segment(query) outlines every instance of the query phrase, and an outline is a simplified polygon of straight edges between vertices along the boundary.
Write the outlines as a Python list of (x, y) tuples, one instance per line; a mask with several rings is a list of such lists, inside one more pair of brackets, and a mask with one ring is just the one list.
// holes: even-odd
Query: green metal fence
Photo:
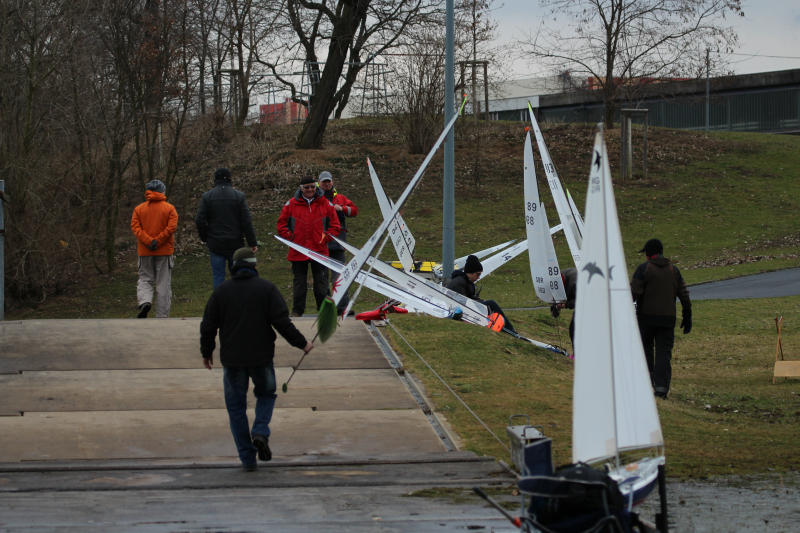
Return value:
[[(772, 132), (800, 132), (800, 87), (785, 87), (716, 94), (711, 94), (707, 105), (705, 95), (662, 97), (626, 103), (618, 107), (648, 108), (648, 123), (652, 126), (682, 129), (706, 129), (706, 108), (709, 112), (709, 130)], [(603, 107), (601, 103), (584, 103), (569, 106), (549, 107), (540, 107), (538, 111), (542, 122), (597, 122), (603, 120)], [(516, 111), (507, 111), (508, 119), (514, 119), (518, 116)]]

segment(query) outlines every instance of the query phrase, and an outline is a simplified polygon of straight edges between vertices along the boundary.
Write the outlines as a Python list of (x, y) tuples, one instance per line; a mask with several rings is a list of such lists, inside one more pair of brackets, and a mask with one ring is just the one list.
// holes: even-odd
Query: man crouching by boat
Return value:
[(682, 321), (680, 325), (686, 335), (692, 330), (692, 317), (690, 297), (684, 281), (679, 271), (668, 258), (663, 256), (663, 245), (659, 239), (650, 239), (640, 251), (645, 253), (647, 261), (638, 266), (633, 275), (631, 288), (636, 307), (637, 318), (646, 358), (656, 396), (666, 399), (669, 391), (671, 376), (671, 354), (674, 342), (674, 329), (676, 321), (676, 298), (680, 299), (682, 307)]
[(480, 277), (483, 269), (481, 264), (477, 257), (473, 255), (469, 255), (466, 260), (463, 269), (454, 270), (446, 287), (467, 297), (480, 302), (487, 306), (491, 313), (498, 313), (503, 317), (504, 323), (504, 328), (515, 334), (516, 332), (511, 323), (504, 314), (497, 302), (493, 300), (482, 300), (477, 297), (475, 283)]

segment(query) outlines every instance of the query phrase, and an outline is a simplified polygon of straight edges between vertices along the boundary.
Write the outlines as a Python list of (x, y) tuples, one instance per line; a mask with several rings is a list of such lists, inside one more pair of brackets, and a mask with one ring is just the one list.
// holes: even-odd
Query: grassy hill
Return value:
[[(629, 272), (643, 259), (637, 251), (649, 237), (658, 237), (689, 283), (728, 278), (756, 272), (798, 266), (800, 182), (800, 137), (677, 131), (651, 128), (648, 132), (648, 174), (614, 183)], [(771, 385), (771, 370), (775, 355), (775, 315), (784, 315), (784, 353), (800, 359), (800, 296), (775, 299), (695, 302), (693, 331), (689, 336), (678, 335), (673, 360), (673, 386), (669, 401), (659, 403), (671, 475), (685, 476), (799, 470), (800, 458), (794, 451), (800, 414), (800, 385), (796, 380)], [(557, 462), (569, 461), (572, 364), (564, 358), (474, 326), (426, 317), (402, 316), (385, 330), (410, 370), (423, 381), (439, 410), (454, 426), (469, 449), (507, 459), (505, 427), (511, 414), (526, 413), (554, 439)], [(261, 246), (259, 253), (260, 273), (276, 282), (288, 300), (291, 296), (291, 275), (285, 248), (272, 237), (281, 205), (291, 196), (301, 175), (329, 169), (335, 176), (338, 189), (359, 205), (359, 216), (349, 221), (350, 241), (360, 246), (378, 225), (378, 209), (364, 161), (369, 156), (389, 196), (396, 199), (425, 156), (407, 154), (396, 123), (381, 119), (358, 119), (331, 122), (323, 150), (294, 151), (295, 127), (247, 130), (235, 136), (215, 160), (232, 168), (235, 186), (247, 192)], [(456, 126), (456, 256), (512, 238), (523, 238), (522, 161), (523, 124), (514, 123), (475, 124), (464, 118)], [(126, 226), (120, 229), (120, 267), (113, 274), (94, 277), (35, 307), (8, 309), (5, 319), (135, 317), (135, 243)], [(569, 311), (554, 320), (533, 296), (527, 258), (524, 254), (481, 282), (482, 297), (495, 299), (506, 309), (518, 330), (530, 337), (568, 346)], [(193, 228), (194, 209), (203, 189), (181, 202), (172, 316), (199, 316), (212, 287), (207, 255)], [(438, 153), (402, 213), (417, 240), (417, 259), (439, 260), (441, 254), (442, 158)], [(583, 210), (593, 131), (591, 125), (555, 125), (542, 128), (562, 181)], [(489, 434), (420, 362), (422, 356), (500, 438)], [(606, 132), (613, 173), (618, 176), (619, 129)], [(536, 154), (541, 193), (553, 224), (556, 217)], [(384, 298), (365, 289), (355, 309), (370, 309)], [(563, 237), (554, 239), (562, 266), (572, 263)], [(390, 259), (394, 253), (387, 248), (381, 258)], [(209, 188), (213, 169), (207, 168)]]

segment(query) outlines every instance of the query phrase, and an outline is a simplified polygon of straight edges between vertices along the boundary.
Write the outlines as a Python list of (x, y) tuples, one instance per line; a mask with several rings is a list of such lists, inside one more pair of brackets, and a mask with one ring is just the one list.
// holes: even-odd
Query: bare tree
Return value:
[(491, 8), (494, 0), (459, 0), (455, 6), (456, 16), (456, 54), (471, 62), (471, 67), (460, 82), (464, 84), (464, 89), (469, 91), (472, 111), (476, 116), (480, 114), (479, 102), (483, 97), (481, 89), (477, 84), (483, 72), (478, 72), (478, 61), (493, 62), (495, 50), (489, 44), (494, 37), (497, 24), (491, 19)]
[[(309, 113), (296, 142), (298, 148), (317, 148), (321, 145), (329, 116), (333, 113), (341, 114), (360, 71), (379, 54), (397, 45), (408, 26), (424, 23), (437, 4), (434, 0), (324, 0), (317, 2), (306, 0), (287, 0), (287, 18), (297, 47), (278, 57), (261, 56), (261, 62), (269, 68), (276, 79), (290, 90), (293, 100), (308, 107)], [(294, 60), (303, 62), (312, 87), (309, 95), (280, 68)]]
[(445, 95), (444, 90), (444, 55), (442, 51), (442, 40), (440, 32), (429, 30), (415, 32), (414, 41), (404, 48), (405, 53), (393, 62), (394, 77), (393, 84), (396, 94), (392, 104), (393, 115), (405, 137), (410, 153), (422, 154), (428, 152), (435, 141), (443, 121)]
[[(444, 61), (445, 39), (444, 13), (438, 13), (436, 17), (429, 17), (427, 24), (410, 29), (404, 45), (400, 49), (401, 53), (392, 58), (391, 69), (394, 73), (391, 84), (396, 93), (392, 109), (404, 132), (411, 153), (426, 153), (433, 143), (441, 126), (444, 107)], [(494, 64), (496, 51), (490, 44), (496, 26), (490, 16), (492, 0), (459, 0), (455, 5), (455, 19), (454, 52), (458, 60), (483, 60)], [(456, 91), (471, 90), (475, 100), (476, 89), (474, 71), (470, 69)], [(473, 177), (477, 182), (479, 174), (479, 150), (472, 150)], [(469, 133), (474, 145), (480, 143), (481, 130), (474, 126)]]
[(260, 79), (261, 73), (257, 71), (258, 67), (264, 68), (256, 60), (259, 54), (259, 49), (270, 46), (270, 39), (279, 42), (275, 37), (281, 20), (281, 4), (272, 0), (228, 0), (231, 21), (230, 41), (232, 49), (232, 57), (238, 67), (233, 75), (236, 81), (235, 92), (236, 112), (237, 110), (236, 125), (243, 125), (247, 116), (250, 105), (250, 98), (255, 79)]
[(58, 244), (67, 236), (62, 224), (68, 217), (72, 193), (64, 179), (74, 164), (64, 153), (64, 148), (70, 144), (70, 139), (64, 136), (62, 126), (68, 115), (69, 95), (64, 91), (61, 67), (75, 48), (75, 18), (63, 3), (55, 0), (29, 0), (0, 3), (0, 173), (6, 182), (7, 206), (7, 255), (6, 286), (10, 297), (43, 300), (47, 294), (46, 287), (56, 287), (59, 275), (74, 275), (68, 249)]
[[(743, 15), (740, 0), (540, 0), (541, 4), (549, 8), (554, 19), (543, 24), (543, 28), (526, 46), (527, 51), (559, 70), (572, 69), (572, 74), (591, 76), (603, 94), (605, 123), (608, 128), (613, 125), (617, 99), (622, 91), (636, 86), (640, 80), (681, 77), (697, 70), (697, 61), (705, 57), (705, 50), (710, 50), (719, 64), (721, 53), (732, 49), (738, 39), (732, 29), (722, 26), (726, 15)], [(560, 21), (567, 21), (563, 31)]]

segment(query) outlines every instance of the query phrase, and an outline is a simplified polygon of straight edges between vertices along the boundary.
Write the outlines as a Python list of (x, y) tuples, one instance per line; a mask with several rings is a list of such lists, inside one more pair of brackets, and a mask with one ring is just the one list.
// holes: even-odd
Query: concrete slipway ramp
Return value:
[[(327, 344), (316, 346), (293, 378), (287, 394), (280, 393), (271, 427), (274, 459), (252, 474), (241, 471), (229, 430), (222, 392), (222, 373), (215, 353), (215, 370), (203, 369), (199, 349), (199, 319), (40, 320), (0, 322), (0, 531), (380, 531), (511, 531), (500, 514), (474, 498), (458, 504), (451, 499), (408, 497), (409, 493), (432, 487), (464, 488), (514, 482), (512, 476), (498, 462), (457, 450), (456, 439), (432, 413), (422, 393), (405, 373), (376, 329), (348, 320)], [(278, 338), (275, 363), (278, 384), (285, 382), (302, 353)], [(313, 318), (296, 319), (295, 323), (311, 339)]]

